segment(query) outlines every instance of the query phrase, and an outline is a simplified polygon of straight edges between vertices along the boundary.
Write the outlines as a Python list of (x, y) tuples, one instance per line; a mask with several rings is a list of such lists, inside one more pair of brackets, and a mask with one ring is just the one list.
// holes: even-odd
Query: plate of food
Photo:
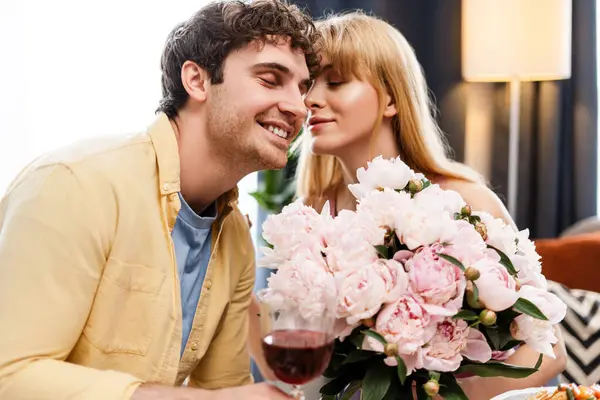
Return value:
[(585, 386), (573, 384), (569, 384), (567, 385), (560, 385), (557, 387), (548, 387), (532, 388), (521, 390), (516, 390), (508, 392), (493, 398), (492, 400), (595, 400), (600, 399), (600, 385)]

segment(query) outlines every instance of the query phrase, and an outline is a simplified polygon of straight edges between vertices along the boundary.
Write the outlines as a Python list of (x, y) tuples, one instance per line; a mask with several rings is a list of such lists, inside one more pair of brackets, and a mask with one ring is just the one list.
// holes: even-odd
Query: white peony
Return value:
[(361, 167), (357, 171), (358, 184), (352, 184), (348, 186), (349, 189), (357, 199), (361, 199), (373, 191), (383, 188), (397, 189), (400, 190), (405, 188), (410, 180), (415, 178), (415, 174), (399, 157), (390, 159), (384, 159), (380, 155), (368, 163), (367, 169)]

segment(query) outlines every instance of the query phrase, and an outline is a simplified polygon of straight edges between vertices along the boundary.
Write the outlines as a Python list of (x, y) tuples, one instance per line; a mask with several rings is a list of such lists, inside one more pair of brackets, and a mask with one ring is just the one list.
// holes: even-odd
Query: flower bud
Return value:
[(512, 337), (518, 340), (522, 340), (523, 339), (519, 338), (520, 331), (517, 323), (513, 320), (510, 325), (510, 333)]
[(416, 193), (420, 192), (423, 188), (423, 182), (420, 180), (411, 180), (410, 182), (409, 180), (408, 188), (411, 193)]
[(473, 267), (467, 267), (465, 271), (465, 275), (466, 279), (470, 281), (474, 281), (478, 279), (480, 276), (480, 271), (477, 269)]
[(461, 214), (462, 214), (466, 216), (470, 216), (472, 212), (472, 210), (471, 206), (467, 204), (461, 209)]
[(369, 319), (363, 319), (361, 322), (363, 325), (369, 328), (371, 328), (375, 325), (375, 321), (371, 318), (367, 318)]
[(466, 293), (467, 301), (468, 305), (473, 308), (478, 309), (484, 308), (484, 304), (480, 302), (478, 298), (477, 301), (475, 298), (472, 281), (467, 281), (467, 289)]
[(480, 223), (482, 222), (477, 222), (475, 225), (475, 229), (482, 237), (484, 241), (487, 240), (487, 229), (485, 225), (486, 224)]
[(431, 397), (436, 396), (439, 392), (440, 387), (438, 382), (434, 380), (430, 380), (424, 384), (423, 388), (426, 394)]
[(516, 283), (515, 290), (518, 291), (521, 289), (522, 285), (521, 281), (517, 278), (513, 278), (515, 279), (515, 285)]
[(398, 355), (398, 345), (395, 343), (386, 343), (384, 349), (384, 353), (389, 357), (394, 357)]
[(497, 316), (495, 312), (487, 309), (485, 309), (480, 313), (479, 318), (480, 320), (483, 325), (490, 326), (495, 324), (497, 320)]

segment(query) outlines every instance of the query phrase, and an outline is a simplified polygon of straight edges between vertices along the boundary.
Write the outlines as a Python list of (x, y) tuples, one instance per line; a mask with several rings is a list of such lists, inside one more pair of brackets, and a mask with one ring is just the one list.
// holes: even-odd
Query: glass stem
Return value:
[(299, 385), (293, 385), (293, 388), (290, 394), (292, 395), (294, 399), (299, 400), (306, 400), (304, 393), (301, 386)]

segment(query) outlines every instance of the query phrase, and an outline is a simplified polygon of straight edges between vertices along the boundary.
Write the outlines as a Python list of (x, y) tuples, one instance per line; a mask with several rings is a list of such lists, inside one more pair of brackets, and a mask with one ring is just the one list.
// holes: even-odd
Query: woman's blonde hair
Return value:
[[(323, 37), (322, 53), (332, 62), (334, 70), (342, 76), (354, 76), (373, 85), (378, 94), (380, 119), (374, 128), (375, 133), (383, 119), (386, 96), (390, 94), (398, 113), (392, 118), (392, 128), (400, 150), (400, 157), (409, 167), (430, 177), (446, 177), (478, 182), (484, 181), (480, 175), (470, 168), (448, 158), (448, 145), (434, 117), (434, 109), (429, 97), (424, 75), (413, 50), (402, 34), (389, 24), (377, 18), (358, 11), (329, 17), (315, 24)], [(343, 182), (340, 162), (332, 155), (314, 155), (310, 148), (310, 135), (305, 132), (299, 141), (301, 149), (296, 175), (297, 195), (310, 205), (322, 202), (329, 193)]]

